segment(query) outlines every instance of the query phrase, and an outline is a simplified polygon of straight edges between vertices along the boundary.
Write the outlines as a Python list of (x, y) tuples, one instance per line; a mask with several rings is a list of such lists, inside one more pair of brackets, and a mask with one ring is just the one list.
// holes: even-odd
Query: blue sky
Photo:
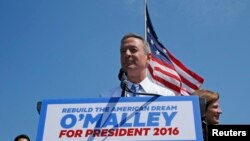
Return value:
[[(124, 33), (133, 32), (144, 35), (144, 0), (57, 0), (0, 0), (0, 94), (1, 98), (0, 103), (0, 141), (11, 141), (17, 134), (26, 133), (35, 141), (38, 126), (39, 116), (36, 110), (36, 102), (45, 99), (60, 99), (97, 97), (100, 92), (105, 91), (119, 85), (117, 74), (120, 68), (119, 53), (119, 42)], [(203, 87), (220, 93), (221, 97), (221, 105), (223, 112), (221, 119), (221, 124), (250, 124), (250, 104), (249, 100), (250, 76), (250, 54), (250, 0), (244, 0), (173, 0), (148, 0), (148, 7), (152, 22), (160, 41), (178, 58), (188, 67), (205, 78)]]

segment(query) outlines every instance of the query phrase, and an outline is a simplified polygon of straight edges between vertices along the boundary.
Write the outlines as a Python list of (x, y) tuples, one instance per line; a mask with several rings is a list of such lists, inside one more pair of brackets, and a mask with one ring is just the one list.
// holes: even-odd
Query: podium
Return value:
[(189, 141), (203, 141), (202, 133), (201, 118), (199, 99), (197, 96), (160, 96), (158, 97), (131, 97), (127, 98), (123, 97), (109, 98), (96, 98), (74, 99), (48, 99), (42, 101), (39, 122), (36, 141), (99, 141), (103, 140), (108, 141), (113, 141), (117, 140), (122, 141), (133, 141), (137, 140), (144, 141), (172, 141), (176, 140)]

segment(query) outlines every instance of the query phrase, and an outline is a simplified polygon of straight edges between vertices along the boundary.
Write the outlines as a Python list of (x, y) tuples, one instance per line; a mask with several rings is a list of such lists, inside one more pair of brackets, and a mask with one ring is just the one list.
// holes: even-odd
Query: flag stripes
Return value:
[(152, 58), (148, 67), (149, 74), (152, 79), (158, 84), (168, 88), (172, 90), (178, 95), (189, 95), (195, 91), (196, 90), (200, 88), (204, 81), (204, 79), (200, 76), (194, 72), (189, 69), (170, 53), (170, 51), (165, 48), (158, 40), (158, 38), (153, 28), (153, 26), (150, 19), (147, 7), (146, 5), (146, 37), (150, 47), (152, 55)]

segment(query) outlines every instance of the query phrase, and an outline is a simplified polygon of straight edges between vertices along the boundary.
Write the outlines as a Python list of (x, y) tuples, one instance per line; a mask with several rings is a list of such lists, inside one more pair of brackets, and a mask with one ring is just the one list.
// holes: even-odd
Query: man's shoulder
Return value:
[(171, 90), (158, 84), (153, 80), (151, 79), (153, 78), (148, 77), (147, 76), (143, 82), (144, 87), (145, 91), (149, 93), (153, 93), (165, 96), (175, 96), (175, 93)]
[(164, 96), (175, 96), (175, 93), (171, 90), (158, 84), (152, 82), (152, 85), (153, 91), (157, 91), (155, 92)]

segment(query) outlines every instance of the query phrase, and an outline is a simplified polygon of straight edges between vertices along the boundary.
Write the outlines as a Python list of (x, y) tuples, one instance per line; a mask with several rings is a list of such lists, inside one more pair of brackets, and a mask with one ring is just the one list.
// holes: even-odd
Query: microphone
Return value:
[(121, 68), (119, 72), (118, 77), (121, 82), (120, 87), (122, 88), (122, 92), (121, 97), (125, 97), (126, 95), (127, 82), (127, 78), (126, 73), (127, 75), (126, 71), (125, 71)]
[(121, 82), (120, 87), (122, 88), (122, 92), (121, 97), (126, 97), (126, 92), (132, 93), (136, 95), (140, 95), (151, 96), (160, 96), (162, 95), (151, 93), (140, 93), (132, 91), (130, 88), (128, 88), (127, 72), (123, 69), (121, 68), (119, 72), (118, 77)]
[(122, 77), (125, 77), (123, 76), (124, 72), (126, 77), (127, 73), (126, 70), (125, 72), (121, 67), (118, 75), (118, 79), (121, 81), (122, 81)]
[(37, 107), (36, 108), (39, 115), (40, 115), (41, 108), (42, 104), (42, 101), (38, 101), (37, 103)]

